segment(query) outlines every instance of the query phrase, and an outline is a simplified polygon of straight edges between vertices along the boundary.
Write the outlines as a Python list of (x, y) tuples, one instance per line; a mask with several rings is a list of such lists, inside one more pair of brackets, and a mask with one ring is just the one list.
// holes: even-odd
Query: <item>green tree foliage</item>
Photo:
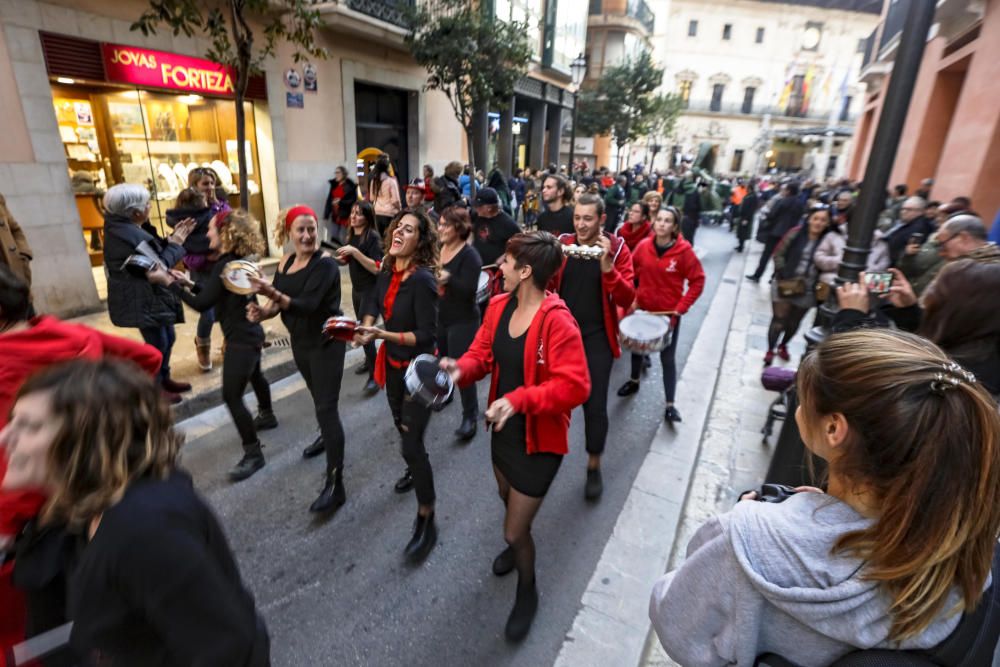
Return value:
[(231, 67), (235, 72), (235, 102), (241, 207), (248, 208), (247, 170), (245, 144), (246, 138), (244, 100), (250, 76), (261, 71), (264, 61), (274, 55), (279, 42), (286, 42), (293, 46), (295, 63), (309, 57), (322, 59), (327, 57), (326, 49), (316, 46), (314, 32), (323, 25), (319, 12), (311, 8), (310, 0), (149, 0), (149, 7), (130, 28), (146, 35), (153, 34), (163, 25), (175, 35), (183, 34), (190, 37), (200, 34), (211, 40), (211, 46), (205, 56), (214, 62)]
[[(445, 94), (457, 119), (465, 131), (469, 149), (469, 161), (473, 175), (476, 169), (474, 152), (473, 126), (476, 114), (490, 109), (503, 110), (510, 104), (516, 82), (526, 74), (532, 53), (525, 22), (498, 20), (490, 11), (492, 3), (467, 0), (431, 0), (419, 3), (409, 12), (410, 30), (405, 39), (415, 61), (429, 71), (424, 90), (439, 90)], [(474, 195), (475, 178), (470, 185)]]
[(620, 155), (625, 145), (645, 136), (663, 137), (669, 134), (681, 109), (681, 102), (678, 96), (670, 94), (657, 94), (663, 75), (663, 69), (656, 66), (648, 52), (643, 52), (638, 58), (627, 60), (620, 65), (606, 69), (595, 88), (584, 91), (578, 100), (578, 132), (587, 135), (613, 135)]

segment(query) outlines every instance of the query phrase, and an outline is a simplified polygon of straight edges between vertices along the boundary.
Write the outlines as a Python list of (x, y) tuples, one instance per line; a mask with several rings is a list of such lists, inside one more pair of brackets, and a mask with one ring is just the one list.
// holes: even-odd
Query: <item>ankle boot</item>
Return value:
[(318, 497), (310, 506), (309, 511), (313, 513), (325, 513), (334, 511), (346, 502), (346, 494), (342, 478), (342, 468), (335, 468), (327, 473), (324, 486)]
[(477, 418), (474, 416), (464, 416), (460, 426), (455, 432), (455, 434), (460, 440), (465, 441), (471, 440), (476, 434), (477, 430)]
[(262, 451), (262, 446), (259, 441), (251, 445), (244, 445), (245, 454), (233, 469), (228, 474), (229, 479), (234, 482), (242, 481), (248, 478), (265, 466), (265, 460)]
[(211, 371), (213, 366), (211, 356), (211, 338), (201, 338), (196, 335), (195, 341), (197, 360), (198, 365), (201, 371), (206, 372)]
[(514, 553), (513, 548), (509, 546), (495, 558), (492, 565), (492, 570), (494, 575), (501, 577), (511, 572), (515, 568)]
[(312, 443), (303, 450), (302, 454), (303, 458), (309, 459), (319, 455), (325, 451), (325, 443), (321, 433)]
[(414, 524), (414, 534), (404, 550), (405, 557), (412, 563), (418, 563), (425, 559), (436, 543), (437, 532), (434, 520), (434, 513), (425, 516), (418, 514)]
[(534, 618), (537, 611), (538, 598), (534, 575), (529, 582), (525, 584), (519, 578), (515, 603), (508, 618), (505, 630), (505, 636), (510, 641), (519, 641), (524, 639), (530, 630)]
[(254, 419), (254, 426), (257, 431), (277, 428), (278, 422), (276, 417), (272, 409), (260, 409), (257, 415)]

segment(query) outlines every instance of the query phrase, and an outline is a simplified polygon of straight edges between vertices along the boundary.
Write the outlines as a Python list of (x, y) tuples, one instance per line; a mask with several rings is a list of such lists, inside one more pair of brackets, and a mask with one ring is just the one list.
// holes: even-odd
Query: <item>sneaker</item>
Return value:
[(254, 420), (254, 426), (257, 431), (273, 429), (279, 425), (275, 415), (272, 410), (260, 410)]
[(764, 361), (764, 366), (770, 366), (773, 362), (775, 355), (774, 350), (770, 350), (765, 354)]
[(671, 405), (666, 407), (664, 415), (664, 420), (671, 424), (677, 423), (682, 421), (681, 415), (675, 406)]
[(631, 379), (627, 381), (618, 389), (617, 394), (620, 397), (625, 397), (630, 396), (638, 392), (640, 385), (638, 381), (632, 380)]
[(790, 361), (790, 356), (788, 351), (786, 345), (783, 344), (778, 346), (777, 352), (777, 356), (781, 359), (785, 361)]

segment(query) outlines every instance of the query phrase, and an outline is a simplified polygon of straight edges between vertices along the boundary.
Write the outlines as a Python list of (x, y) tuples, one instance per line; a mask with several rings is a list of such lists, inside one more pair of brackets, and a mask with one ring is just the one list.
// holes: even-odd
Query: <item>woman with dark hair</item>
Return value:
[(823, 239), (832, 229), (829, 208), (824, 205), (816, 205), (808, 211), (805, 222), (787, 233), (778, 244), (773, 255), (775, 277), (771, 290), (773, 316), (768, 331), (768, 350), (764, 359), (764, 365), (770, 365), (776, 355), (784, 360), (790, 360), (787, 345), (797, 332), (801, 322), (808, 311), (816, 305), (815, 286), (818, 279), (818, 269), (814, 260), (814, 256)]
[(330, 230), (331, 238), (342, 239), (343, 229), (349, 227), (351, 211), (358, 198), (356, 185), (349, 177), (346, 168), (339, 165), (335, 170), (335, 177), (329, 180), (330, 188), (324, 208), (323, 220), (332, 222)]
[(386, 230), (391, 220), (402, 210), (402, 205), (398, 183), (392, 172), (389, 155), (381, 153), (376, 160), (369, 176), (369, 199), (374, 208), (377, 230), (381, 239), (386, 237)]
[(631, 205), (626, 214), (626, 220), (620, 227), (617, 233), (625, 242), (630, 251), (634, 251), (638, 243), (652, 234), (652, 226), (650, 221), (651, 211), (647, 204), (642, 200)]
[(492, 426), (492, 460), (499, 493), (506, 507), (503, 530), (507, 548), (495, 558), (492, 568), (495, 575), (503, 576), (517, 568), (518, 580), (515, 603), (506, 623), (505, 634), (512, 641), (522, 640), (528, 633), (537, 610), (538, 598), (535, 576), (535, 547), (531, 532), (532, 523), (568, 449), (568, 432), (571, 411), (587, 399), (591, 388), (580, 330), (573, 315), (558, 295), (546, 291), (545, 287), (564, 261), (560, 242), (546, 231), (515, 235), (509, 241), (500, 265), (506, 294), (495, 297), (489, 304), (483, 323), (468, 351), (458, 360), (443, 358), (440, 364), (460, 386), (468, 386), (492, 374), (487, 419)]
[[(803, 486), (782, 502), (756, 502), (752, 491), (731, 511), (705, 523), (689, 542), (685, 563), (656, 582), (648, 609), (656, 632), (668, 655), (682, 665), (754, 665), (756, 657), (770, 652), (786, 659), (780, 664), (829, 665), (859, 649), (930, 651), (913, 664), (904, 658), (858, 661), (850, 664), (991, 665), (998, 636), (975, 613), (978, 608), (995, 617), (1000, 571), (994, 571), (990, 587), (991, 562), (1000, 562), (997, 541), (1000, 526), (1000, 416), (995, 403), (974, 377), (931, 342), (911, 334), (875, 329), (831, 335), (804, 359), (797, 372), (799, 406), (794, 417), (806, 448), (829, 464), (826, 492)], [(971, 641), (955, 646), (950, 637), (964, 628)], [(934, 654), (951, 643), (950, 659)]]
[[(194, 284), (190, 292), (184, 288), (182, 273), (164, 274), (162, 282), (151, 276), (150, 280), (170, 287), (187, 305), (200, 312), (215, 308), (224, 335), (225, 345), (222, 376), (222, 396), (241, 439), (244, 456), (228, 476), (233, 481), (243, 481), (260, 468), (246, 464), (249, 459), (264, 459), (257, 431), (276, 428), (278, 423), (272, 409), (270, 387), (261, 370), (261, 353), (265, 336), (261, 324), (246, 319), (247, 304), (256, 303), (256, 295), (237, 294), (226, 289), (222, 279), (226, 265), (231, 261), (262, 255), (265, 245), (259, 231), (259, 222), (243, 209), (225, 212), (215, 217), (208, 230), (209, 248), (219, 259), (212, 266), (208, 279)], [(249, 382), (257, 398), (258, 415), (253, 419), (242, 397)]]
[[(36, 530), (65, 532), (67, 544), (78, 542), (73, 566), (62, 573), (70, 576), (65, 608), (73, 653), (87, 663), (126, 665), (180, 664), (262, 666), (269, 664), (269, 634), (240, 575), (238, 566), (217, 518), (195, 491), (190, 476), (177, 467), (182, 437), (173, 430), (171, 412), (151, 379), (131, 365), (116, 361), (76, 360), (46, 370), (28, 380), (18, 393), (10, 422), (0, 433), (0, 445), (11, 456), (11, 470), (27, 472), (48, 494)], [(38, 560), (53, 555), (28, 550), (17, 560), (16, 578), (22, 569), (47, 565)]]
[[(433, 354), (435, 350), (438, 304), (438, 286), (434, 272), (438, 263), (437, 237), (432, 223), (424, 213), (402, 212), (391, 221), (386, 238), (390, 240), (376, 283), (361, 311), (362, 324), (354, 340), (359, 346), (381, 339), (375, 366), (375, 381), (384, 387), (393, 418), (402, 440), (402, 455), (408, 466), (395, 488), (401, 494), (415, 487), (418, 505), (413, 535), (403, 551), (410, 562), (423, 561), (436, 543), (437, 532), (434, 520), (435, 493), (432, 469), (423, 441), (431, 410), (407, 395), (404, 375), (409, 362), (420, 354)], [(373, 324), (380, 315), (384, 325), (378, 328)]]
[[(357, 201), (350, 212), (347, 244), (336, 250), (336, 259), (342, 264), (347, 263), (352, 285), (352, 303), (355, 315), (359, 319), (363, 311), (363, 305), (374, 289), (384, 254), (381, 239), (376, 229), (374, 210), (368, 201)], [(371, 396), (379, 392), (379, 387), (374, 378), (376, 352), (374, 342), (364, 346), (365, 360), (355, 372), (359, 374), (368, 373), (368, 379), (363, 389), (364, 395)]]
[[(259, 293), (270, 301), (264, 307), (252, 302), (246, 305), (247, 317), (251, 322), (259, 322), (279, 314), (290, 335), (293, 358), (306, 383), (313, 401), (322, 438), (310, 445), (302, 454), (308, 458), (321, 447), (326, 451), (326, 470), (323, 489), (309, 508), (314, 513), (331, 513), (347, 502), (343, 480), (345, 438), (343, 426), (339, 416), (339, 400), (346, 346), (344, 342), (325, 338), (322, 332), (324, 324), (330, 317), (342, 315), (340, 273), (337, 263), (321, 251), (317, 216), (310, 207), (299, 205), (282, 212), (276, 235), (277, 247), (284, 247), (290, 238), (295, 249), (280, 261), (272, 285), (264, 279), (250, 279)], [(263, 456), (249, 458), (246, 462), (250, 474), (264, 465)]]
[[(440, 355), (458, 357), (465, 353), (475, 336), (480, 324), (480, 314), (477, 298), (478, 282), (483, 262), (475, 247), (467, 242), (472, 229), (471, 219), (467, 210), (460, 207), (450, 207), (439, 217), (437, 228), (438, 238), (441, 244), (438, 280), (440, 298), (437, 331), (438, 351)], [(475, 383), (461, 389), (462, 422), (454, 434), (465, 442), (476, 435), (478, 418), (478, 399)]]

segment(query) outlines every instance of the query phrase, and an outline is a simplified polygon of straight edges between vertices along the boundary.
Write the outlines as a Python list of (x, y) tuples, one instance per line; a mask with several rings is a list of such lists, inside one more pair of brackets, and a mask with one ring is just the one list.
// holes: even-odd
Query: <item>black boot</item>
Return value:
[(412, 563), (418, 563), (424, 560), (436, 543), (437, 537), (437, 532), (434, 520), (434, 512), (426, 516), (418, 514), (414, 524), (414, 532), (412, 538), (406, 546), (404, 552), (406, 559)]
[(585, 499), (589, 501), (597, 500), (601, 495), (603, 491), (603, 485), (601, 471), (598, 467), (595, 469), (588, 469), (587, 472), (585, 487)]
[(369, 397), (373, 396), (379, 392), (380, 388), (378, 384), (370, 377), (363, 388), (362, 392), (364, 396)]
[(509, 546), (495, 558), (492, 565), (492, 570), (495, 576), (504, 576), (512, 571), (515, 567), (514, 554), (513, 548)]
[(262, 447), (259, 441), (251, 445), (244, 445), (245, 454), (233, 469), (229, 472), (228, 476), (231, 481), (236, 482), (242, 481), (248, 478), (265, 466), (265, 460), (262, 451)]
[(515, 604), (508, 618), (505, 630), (505, 636), (510, 641), (519, 641), (524, 639), (530, 630), (534, 618), (537, 611), (538, 597), (533, 575), (531, 581), (525, 584), (519, 579)]
[(309, 511), (313, 513), (324, 513), (331, 512), (337, 509), (346, 502), (346, 494), (343, 483), (341, 468), (335, 468), (327, 473), (324, 487), (319, 496), (310, 506)]
[(254, 420), (254, 426), (256, 431), (273, 429), (278, 426), (278, 422), (272, 409), (260, 409)]
[(399, 480), (395, 484), (394, 488), (397, 493), (403, 493), (407, 492), (413, 488), (413, 479), (409, 468), (406, 468), (405, 472)]
[(322, 435), (319, 435), (311, 444), (304, 449), (302, 454), (304, 458), (308, 459), (317, 456), (325, 451), (325, 444)]
[(460, 427), (455, 431), (455, 435), (461, 440), (466, 441), (470, 440), (476, 435), (477, 429), (477, 418), (474, 416), (464, 416), (461, 423)]

